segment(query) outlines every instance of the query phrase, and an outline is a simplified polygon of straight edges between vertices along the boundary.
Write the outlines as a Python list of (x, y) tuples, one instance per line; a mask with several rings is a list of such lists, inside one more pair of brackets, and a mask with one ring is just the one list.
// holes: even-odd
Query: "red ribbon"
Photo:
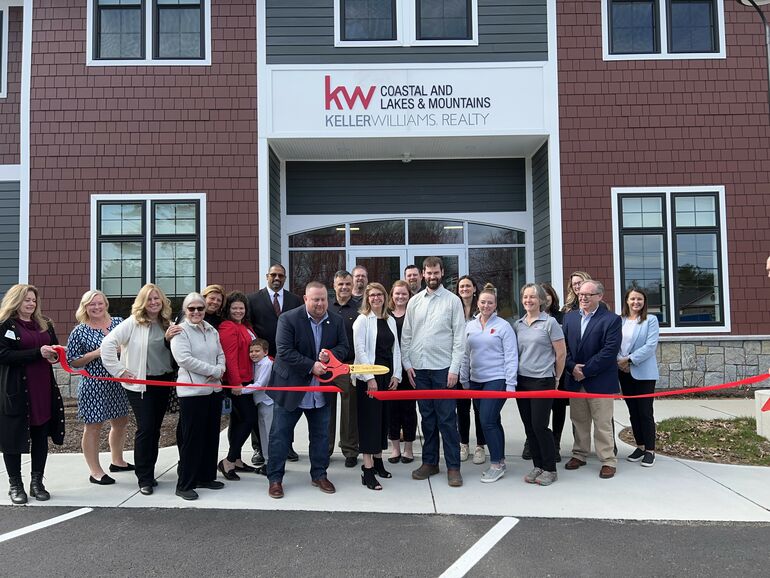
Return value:
[[(61, 346), (53, 346), (57, 353), (63, 370), (68, 373), (82, 376), (93, 379), (123, 383), (146, 385), (174, 387), (180, 386), (189, 387), (219, 387), (229, 389), (241, 389), (245, 387), (241, 385), (235, 386), (229, 385), (203, 384), (183, 382), (168, 382), (130, 378), (103, 377), (91, 375), (84, 370), (78, 370), (71, 367), (67, 361), (66, 350)], [(341, 392), (339, 388), (335, 386), (267, 386), (263, 387), (249, 387), (247, 391), (293, 391), (335, 393)]]
[[(519, 392), (445, 389), (446, 390), (409, 390), (381, 391), (371, 392), (372, 396), (380, 400), (413, 400), (436, 399), (496, 399), (519, 398), (596, 398), (619, 399), (631, 399), (663, 397), (686, 394), (699, 393), (748, 385), (763, 381), (770, 378), (770, 374), (763, 374), (736, 381), (717, 385), (698, 387), (685, 388), (632, 396), (626, 396), (619, 394), (595, 394), (583, 392), (571, 392), (559, 390), (533, 391)], [(770, 411), (770, 399), (762, 406), (762, 411)]]

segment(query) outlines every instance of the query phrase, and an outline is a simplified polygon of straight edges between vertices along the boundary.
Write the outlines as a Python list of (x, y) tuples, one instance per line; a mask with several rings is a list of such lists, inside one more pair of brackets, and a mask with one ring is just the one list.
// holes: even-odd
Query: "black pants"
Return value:
[[(554, 440), (557, 447), (559, 447), (566, 419), (566, 409), (569, 405), (569, 398), (554, 398), (552, 405), (552, 417), (551, 428), (553, 432)], [(558, 390), (564, 390), (565, 374), (563, 373), (559, 381)]]
[[(357, 379), (355, 385), (357, 400), (358, 443), (360, 452), (375, 455), (381, 453), (382, 449), (387, 449), (387, 436), (389, 420), (387, 413), (389, 409), (387, 403), (367, 395), (367, 383)], [(392, 375), (389, 373), (385, 375), (375, 376), (379, 391), (386, 391)]]
[(180, 410), (179, 423), (177, 429), (177, 442), (179, 454), (179, 463), (177, 489), (184, 491), (194, 489), (198, 482), (208, 482), (216, 480), (222, 399), (222, 393), (213, 393), (208, 395), (183, 397), (179, 398)]
[[(135, 472), (138, 480), (139, 487), (150, 486), (155, 478), (155, 465), (157, 461), (161, 427), (168, 406), (170, 391), (170, 386), (148, 386), (145, 392), (126, 391), (128, 399), (134, 413), (136, 424), (136, 431), (134, 445)], [(174, 374), (167, 374), (162, 376), (147, 376), (147, 380), (174, 382)]]
[[(48, 440), (49, 422), (38, 426), (30, 426), (31, 456), (31, 472), (38, 473), (44, 473), (48, 452)], [(21, 454), (12, 454), (4, 453), (3, 456), (7, 472), (9, 477), (21, 477)]]
[[(642, 446), (648, 451), (655, 451), (656, 426), (653, 411), (653, 405), (654, 397), (637, 399), (625, 399), (629, 412), (633, 434), (637, 445)], [(619, 371), (619, 379), (623, 396), (630, 396), (653, 393), (655, 388), (656, 380), (635, 380), (630, 373)]]
[[(479, 411), (479, 400), (463, 399), (456, 400), (457, 407), (458, 427), (460, 438), (460, 443), (468, 446), (470, 439), (470, 410), (472, 404), (474, 413), (476, 442), (478, 446), (485, 446), (486, 442), (481, 422)], [(457, 389), (462, 389), (462, 386), (458, 383)]]
[[(389, 429), (388, 438), (392, 440), (401, 440), (401, 431), (403, 431), (403, 438), (405, 442), (414, 442), (416, 438), (417, 421), (416, 400), (395, 400), (385, 402), (389, 416)], [(408, 382), (408, 378), (405, 374), (402, 381), (398, 386), (396, 390), (414, 390)]]
[[(517, 398), (517, 403), (529, 444), (534, 467), (551, 472), (556, 471), (554, 436), (548, 427), (553, 398)], [(519, 375), (518, 378), (517, 391), (543, 391), (555, 389), (555, 378), (535, 378)]]
[(258, 430), (257, 425), (258, 414), (257, 413), (257, 408), (254, 403), (254, 396), (250, 393), (244, 393), (240, 395), (231, 395), (232, 405), (232, 412), (230, 416), (230, 424), (228, 428), (228, 437), (229, 447), (227, 460), (231, 462), (241, 459), (241, 449), (253, 430)]

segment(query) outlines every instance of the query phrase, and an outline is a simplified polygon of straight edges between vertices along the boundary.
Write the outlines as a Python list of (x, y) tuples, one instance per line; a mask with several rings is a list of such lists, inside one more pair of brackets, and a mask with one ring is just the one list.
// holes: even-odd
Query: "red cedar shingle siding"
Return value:
[(71, 326), (80, 296), (89, 286), (90, 194), (95, 193), (207, 193), (207, 280), (234, 289), (255, 290), (262, 276), (258, 270), (257, 194), (256, 29), (255, 2), (247, 0), (212, 1), (212, 66), (168, 66), (86, 67), (86, 0), (66, 3), (44, 0), (35, 3), (31, 108), (31, 187), (30, 281), (43, 287), (46, 312), (65, 329)]
[(610, 187), (721, 185), (726, 186), (732, 323), (733, 334), (770, 334), (770, 294), (763, 266), (770, 250), (770, 127), (767, 97), (768, 84), (763, 31), (755, 11), (725, 1), (727, 59), (699, 60), (602, 61), (600, 3), (592, 0), (560, 0), (557, 4), (562, 207), (564, 234), (564, 275), (575, 269), (585, 270), (609, 284), (613, 280)]

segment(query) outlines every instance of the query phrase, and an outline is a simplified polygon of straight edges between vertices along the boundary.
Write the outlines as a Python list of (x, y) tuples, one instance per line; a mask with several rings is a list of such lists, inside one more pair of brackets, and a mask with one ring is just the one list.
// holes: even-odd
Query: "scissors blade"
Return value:
[(383, 375), (389, 372), (390, 370), (388, 367), (380, 365), (364, 364), (350, 364), (349, 369), (351, 374), (362, 374)]

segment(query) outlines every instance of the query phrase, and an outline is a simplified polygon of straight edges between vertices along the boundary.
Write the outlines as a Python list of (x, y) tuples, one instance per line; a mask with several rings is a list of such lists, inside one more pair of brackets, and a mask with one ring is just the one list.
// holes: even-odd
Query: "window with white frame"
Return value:
[(6, 14), (4, 10), (0, 7), (0, 98), (6, 97), (7, 85), (6, 68), (7, 70), (7, 48), (6, 44), (7, 40), (7, 28)]
[(89, 0), (91, 7), (89, 11), (89, 21), (92, 64), (107, 61), (114, 63), (126, 62), (134, 64), (137, 62), (166, 64), (174, 61), (190, 62), (201, 61), (207, 59), (207, 42), (210, 35), (210, 0)]
[(620, 295), (631, 287), (639, 287), (647, 291), (649, 312), (657, 316), (662, 327), (689, 329), (726, 326), (725, 293), (726, 269), (723, 260), (723, 247), (724, 235), (720, 192), (706, 189), (689, 191), (622, 192), (617, 198), (620, 257)]
[(632, 58), (644, 57), (689, 58), (722, 55), (724, 51), (724, 33), (723, 0), (602, 0), (603, 20), (605, 24), (605, 53), (610, 56)]
[(477, 0), (335, 0), (335, 42), (337, 46), (402, 46), (425, 45), (477, 45)]
[(201, 275), (201, 214), (200, 199), (176, 199), (98, 200), (96, 205), (96, 285), (111, 299), (113, 312), (127, 314), (136, 294), (145, 283), (152, 282), (160, 286), (178, 309), (187, 294), (199, 288)]

